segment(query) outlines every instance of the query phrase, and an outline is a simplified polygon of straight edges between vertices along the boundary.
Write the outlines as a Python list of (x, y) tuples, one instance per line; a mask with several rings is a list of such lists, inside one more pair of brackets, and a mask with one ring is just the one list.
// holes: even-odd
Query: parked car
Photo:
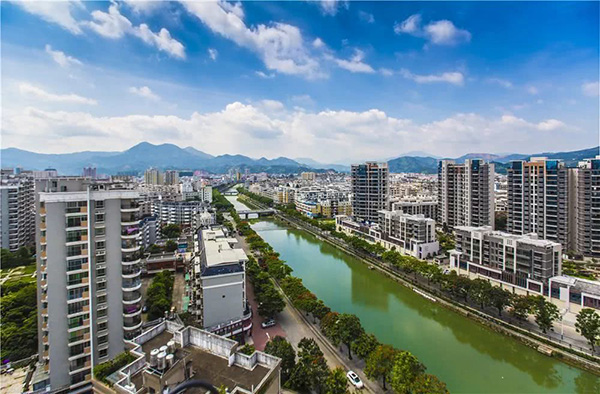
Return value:
[(148, 311), (148, 306), (146, 305), (144, 305), (142, 309), (142, 313), (147, 313)]
[(352, 371), (348, 371), (347, 373), (347, 377), (351, 384), (358, 389), (362, 389), (364, 387), (363, 383), (356, 373)]
[(275, 326), (276, 325), (276, 321), (273, 319), (269, 319), (261, 323), (261, 327), (264, 329)]

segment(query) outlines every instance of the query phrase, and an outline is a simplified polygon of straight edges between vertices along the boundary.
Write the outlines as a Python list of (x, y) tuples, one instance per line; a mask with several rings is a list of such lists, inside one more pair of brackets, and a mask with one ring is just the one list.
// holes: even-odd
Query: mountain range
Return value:
[[(15, 148), (2, 149), (0, 161), (2, 168), (7, 168), (20, 166), (26, 169), (39, 170), (54, 168), (61, 174), (80, 174), (83, 167), (94, 166), (100, 174), (139, 173), (150, 167), (164, 169), (194, 170), (198, 169), (216, 173), (225, 173), (231, 169), (248, 170), (254, 173), (260, 172), (289, 174), (310, 171), (322, 172), (328, 170), (344, 172), (349, 171), (349, 166), (338, 164), (324, 164), (308, 158), (293, 159), (282, 157), (271, 159), (263, 158), (255, 159), (242, 155), (224, 155), (214, 156), (191, 147), (181, 148), (173, 144), (154, 145), (145, 141), (121, 152), (87, 151), (62, 154), (48, 154), (32, 152)], [(569, 165), (575, 165), (577, 161), (598, 156), (600, 146), (583, 150), (564, 152), (549, 152), (534, 154), (512, 154), (498, 155), (486, 153), (472, 153), (453, 159), (459, 163), (470, 158), (482, 158), (496, 163), (496, 171), (503, 174), (510, 160), (528, 159), (533, 156), (545, 156), (551, 158), (563, 159)], [(388, 161), (391, 172), (436, 173), (439, 157), (402, 155)]]

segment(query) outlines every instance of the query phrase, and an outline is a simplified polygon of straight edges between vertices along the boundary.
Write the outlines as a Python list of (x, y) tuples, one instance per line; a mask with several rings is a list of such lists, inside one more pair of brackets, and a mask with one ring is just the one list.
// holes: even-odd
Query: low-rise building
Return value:
[(146, 256), (145, 263), (145, 274), (151, 275), (167, 270), (172, 272), (181, 271), (184, 269), (184, 264), (183, 257), (174, 252), (162, 252), (160, 253), (150, 254)]
[(549, 279), (555, 276), (561, 275), (562, 263), (562, 248), (560, 243), (547, 240), (539, 239), (535, 234), (517, 235), (493, 230), (491, 226), (473, 227), (459, 226), (455, 228), (456, 242), (456, 249), (450, 251), (450, 267), (469, 276), (482, 276), (491, 280), (514, 292), (530, 294), (548, 295)]
[(424, 215), (426, 218), (437, 219), (437, 199), (433, 196), (415, 196), (413, 197), (405, 197), (393, 200), (391, 203), (392, 211), (400, 211), (406, 214), (413, 215)]

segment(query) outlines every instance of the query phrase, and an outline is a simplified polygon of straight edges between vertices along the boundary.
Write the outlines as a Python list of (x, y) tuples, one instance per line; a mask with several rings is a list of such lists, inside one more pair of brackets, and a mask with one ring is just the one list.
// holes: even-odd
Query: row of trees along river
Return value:
[[(471, 320), (426, 299), (375, 270), (371, 270), (359, 260), (304, 231), (289, 227), (276, 220), (262, 220), (253, 224), (252, 228), (280, 254), (281, 259), (294, 269), (293, 275), (302, 279), (305, 286), (327, 305), (340, 313), (350, 313), (358, 316), (367, 332), (375, 334), (379, 341), (414, 353), (427, 367), (427, 371), (437, 376), (446, 383), (450, 392), (475, 393), (596, 393), (600, 384), (597, 376), (573, 367), (541, 354), (517, 341), (490, 330)], [(226, 197), (238, 211), (249, 208), (232, 196)]]

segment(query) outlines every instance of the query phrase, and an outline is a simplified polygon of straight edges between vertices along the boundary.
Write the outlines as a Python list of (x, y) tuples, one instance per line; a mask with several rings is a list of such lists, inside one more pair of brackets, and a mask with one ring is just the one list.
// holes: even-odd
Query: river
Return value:
[[(492, 331), (458, 314), (429, 301), (375, 270), (371, 270), (357, 259), (316, 238), (306, 231), (294, 229), (274, 220), (265, 220), (252, 225), (253, 229), (274, 248), (294, 271), (293, 275), (301, 278), (306, 286), (335, 311), (355, 314), (359, 317), (367, 332), (375, 334), (380, 341), (412, 352), (427, 366), (428, 372), (436, 375), (446, 383), (451, 392), (474, 393), (597, 393), (598, 377), (543, 355), (517, 341)], [(235, 209), (248, 209), (231, 196), (229, 201), (237, 203)]]

